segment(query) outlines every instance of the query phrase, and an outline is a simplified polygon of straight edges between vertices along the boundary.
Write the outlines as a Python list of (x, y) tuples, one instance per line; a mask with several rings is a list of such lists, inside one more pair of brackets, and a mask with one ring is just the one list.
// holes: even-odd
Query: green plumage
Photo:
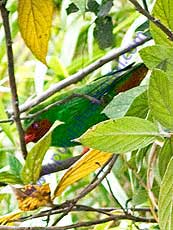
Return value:
[[(66, 93), (60, 94), (51, 98), (45, 102), (31, 110), (28, 114), (33, 114), (51, 104), (55, 102), (63, 99), (75, 93), (84, 95), (88, 95), (99, 100), (103, 100), (103, 103), (99, 104), (85, 98), (74, 98), (64, 104), (55, 106), (51, 108), (47, 111), (41, 114), (31, 121), (26, 121), (26, 123), (44, 119), (48, 119), (52, 124), (56, 119), (65, 122), (55, 129), (52, 135), (52, 146), (67, 147), (74, 146), (78, 143), (71, 141), (83, 134), (86, 130), (95, 124), (102, 121), (108, 119), (105, 115), (101, 113), (104, 108), (110, 101), (120, 90), (123, 87), (128, 88), (127, 84), (133, 79), (134, 85), (128, 87), (131, 88), (139, 84), (145, 75), (141, 72), (142, 76), (140, 75), (140, 69), (145, 68), (144, 64), (138, 64), (133, 67), (129, 68), (128, 70), (119, 72), (113, 75), (106, 75), (98, 79), (87, 85), (77, 88), (70, 90)], [(134, 82), (134, 76), (136, 80)], [(139, 74), (136, 74), (137, 71)]]

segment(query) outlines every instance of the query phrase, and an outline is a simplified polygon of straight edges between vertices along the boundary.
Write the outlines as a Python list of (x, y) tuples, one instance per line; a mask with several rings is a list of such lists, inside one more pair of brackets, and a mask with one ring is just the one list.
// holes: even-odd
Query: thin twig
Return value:
[(139, 182), (139, 183), (147, 192), (147, 188), (146, 184), (145, 184), (140, 176), (132, 166), (131, 168), (131, 166), (125, 158), (123, 155), (123, 159), (128, 168), (132, 170), (132, 172), (136, 178)]
[[(110, 193), (113, 199), (114, 199), (117, 204), (118, 202), (119, 207), (120, 205), (121, 211), (122, 209), (125, 214), (126, 212), (126, 211), (121, 204), (117, 199), (114, 194), (112, 190), (112, 188), (108, 179), (107, 178), (106, 176), (105, 179), (108, 186)], [(104, 172), (104, 167), (107, 165), (104, 165), (98, 172), (95, 177), (95, 179), (99, 177), (98, 176), (100, 175), (100, 173)], [(117, 155), (117, 159), (118, 157), (120, 155)], [(94, 181), (93, 179), (92, 184)]]
[[(46, 230), (64, 230), (82, 227), (93, 226), (94, 224), (94, 226), (99, 224), (108, 222), (112, 221), (116, 221), (126, 219), (131, 220), (135, 222), (153, 223), (156, 223), (155, 219), (151, 218), (139, 217), (134, 216), (130, 214), (125, 214), (123, 215), (115, 215), (105, 218), (99, 220), (79, 222), (78, 223), (64, 226), (52, 227), (46, 227)], [(45, 227), (18, 227), (17, 229), (20, 230), (45, 230)], [(0, 230), (16, 230), (16, 228), (17, 227), (12, 227), (0, 226)]]
[(128, 0), (136, 7), (137, 11), (138, 11), (143, 15), (146, 17), (158, 27), (166, 34), (171, 41), (173, 41), (173, 32), (167, 27), (165, 25), (161, 23), (159, 19), (157, 19), (151, 15), (148, 11), (141, 7), (141, 5), (135, 0)]
[(21, 150), (24, 157), (27, 155), (27, 151), (24, 139), (24, 133), (21, 122), (20, 117), (20, 113), (18, 105), (18, 99), (16, 83), (14, 72), (14, 63), (12, 46), (11, 35), (9, 21), (9, 17), (8, 12), (2, 0), (0, 3), (0, 7), (2, 18), (5, 33), (6, 41), (7, 54), (8, 64), (9, 82), (11, 90), (12, 99), (13, 113), (13, 118), (15, 121), (17, 128), (19, 136)]
[(46, 175), (48, 175), (52, 173), (57, 172), (64, 170), (68, 168), (78, 160), (82, 157), (82, 153), (81, 155), (69, 158), (65, 160), (61, 160), (55, 161), (55, 159), (53, 163), (46, 164), (48, 165), (43, 165), (42, 168), (40, 175), (40, 177)]
[(58, 227), (58, 230), (63, 230), (82, 227), (93, 226), (94, 224), (94, 226), (99, 224), (109, 222), (114, 220), (115, 221), (125, 219), (131, 220), (137, 222), (154, 223), (155, 223), (155, 220), (153, 218), (149, 218), (139, 217), (133, 216), (129, 214), (125, 214), (127, 215), (115, 215), (111, 217), (104, 218), (100, 220), (91, 221), (81, 222), (74, 224), (66, 226), (62, 226)]
[(158, 218), (157, 214), (155, 210), (158, 210), (158, 206), (156, 200), (156, 199), (153, 192), (152, 191), (153, 179), (154, 181), (153, 169), (156, 163), (157, 157), (157, 150), (158, 146), (156, 142), (154, 142), (151, 148), (148, 161), (147, 179), (147, 190), (149, 198), (151, 205), (151, 211), (153, 215), (153, 216), (158, 223)]
[(82, 190), (80, 194), (75, 198), (72, 200), (68, 201), (69, 205), (69, 209), (65, 212), (56, 220), (55, 221), (53, 224), (53, 226), (54, 226), (65, 216), (69, 213), (78, 201), (94, 189), (99, 185), (102, 181), (110, 172), (114, 164), (115, 163), (118, 156), (119, 155), (114, 155), (108, 160), (107, 164), (109, 165), (107, 170), (106, 170), (102, 176), (93, 183), (90, 183), (86, 188)]
[(127, 210), (125, 209), (124, 208), (115, 196), (113, 192), (112, 188), (108, 179), (106, 178), (108, 177), (105, 178), (109, 189), (110, 193), (112, 197), (119, 206), (120, 206), (121, 210), (123, 210), (124, 213), (127, 213)]
[(65, 104), (75, 98), (83, 98), (88, 100), (92, 102), (93, 103), (97, 104), (101, 104), (101, 101), (91, 96), (84, 94), (79, 94), (75, 93), (59, 101), (53, 103), (49, 105), (44, 108), (33, 114), (30, 114), (30, 115), (26, 117), (24, 117), (20, 118), (24, 120), (27, 119), (31, 119), (36, 117), (43, 113), (48, 111), (50, 109), (56, 106), (58, 106), (64, 104)]
[[(0, 120), (0, 123), (11, 123), (9, 122), (13, 123), (14, 121), (14, 119), (10, 118), (11, 119), (6, 119)], [(22, 120), (21, 117), (20, 120)]]
[(144, 8), (148, 13), (149, 11), (147, 3), (147, 0), (142, 0)]
[[(90, 212), (95, 212), (103, 214), (110, 216), (114, 215), (112, 213), (110, 214), (109, 212), (117, 211), (115, 212), (119, 213), (123, 213), (123, 210), (119, 208), (110, 207), (106, 208), (94, 208), (84, 205), (75, 205), (72, 210), (72, 211), (79, 212), (85, 211)], [(31, 220), (33, 219), (47, 216), (48, 214), (53, 215), (59, 214), (64, 212), (69, 207), (64, 207), (60, 208), (58, 204), (57, 210), (55, 206), (53, 209), (46, 210), (41, 212), (40, 213), (27, 216), (16, 219), (15, 222), (23, 222), (27, 220)], [(132, 212), (140, 212), (151, 213), (151, 212), (150, 208), (130, 208), (127, 210), (130, 210)]]
[[(47, 106), (42, 109), (41, 109), (37, 112), (33, 114), (31, 114), (27, 116), (20, 117), (20, 121), (21, 120), (31, 119), (36, 117), (43, 113), (48, 111), (50, 109), (57, 106), (68, 103), (70, 101), (75, 98), (83, 98), (87, 100), (91, 101), (91, 103), (99, 104), (103, 103), (101, 101), (91, 96), (84, 94), (75, 93), (71, 95), (70, 95), (63, 99), (55, 102)], [(0, 120), (0, 123), (5, 123), (14, 122), (14, 119), (13, 118), (9, 118), (9, 119)]]
[[(107, 161), (98, 171), (91, 182), (92, 185), (96, 180), (97, 180), (99, 176), (103, 171), (107, 165), (108, 163)], [(116, 161), (119, 155), (118, 154), (114, 154), (117, 156)]]
[[(21, 113), (26, 111), (39, 104), (47, 99), (51, 96), (70, 85), (71, 85), (78, 82), (84, 78), (89, 74), (96, 70), (105, 64), (113, 60), (126, 53), (152, 39), (150, 37), (146, 37), (137, 42), (126, 47), (121, 48), (112, 50), (112, 52), (106, 55), (89, 65), (83, 69), (74, 74), (55, 84), (47, 90), (40, 95), (35, 98), (30, 100), (31, 101), (26, 102), (22, 105), (19, 108)], [(12, 113), (12, 111), (8, 111), (9, 115), (13, 114)]]

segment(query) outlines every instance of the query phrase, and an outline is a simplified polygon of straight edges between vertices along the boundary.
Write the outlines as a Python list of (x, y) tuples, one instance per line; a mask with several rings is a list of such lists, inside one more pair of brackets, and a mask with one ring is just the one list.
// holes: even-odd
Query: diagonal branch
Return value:
[(161, 23), (159, 19), (157, 19), (151, 15), (148, 11), (141, 7), (141, 5), (135, 0), (128, 0), (136, 7), (137, 11), (146, 17), (158, 27), (166, 34), (171, 41), (173, 41), (173, 32), (167, 27), (163, 24)]
[(108, 165), (108, 167), (107, 169), (102, 176), (95, 181), (90, 183), (86, 188), (84, 188), (78, 196), (70, 201), (67, 202), (69, 205), (68, 209), (58, 218), (54, 221), (53, 226), (54, 226), (65, 216), (71, 211), (77, 202), (85, 196), (99, 185), (110, 172), (116, 161), (118, 157), (118, 155), (113, 155), (102, 168), (102, 169)]
[(8, 12), (3, 1), (0, 1), (0, 9), (2, 17), (3, 24), (5, 32), (6, 41), (7, 53), (8, 64), (9, 82), (11, 90), (12, 99), (13, 113), (13, 118), (16, 123), (17, 128), (19, 136), (21, 150), (24, 157), (27, 155), (26, 145), (25, 144), (24, 137), (24, 133), (21, 122), (20, 117), (20, 113), (18, 105), (19, 104), (18, 101), (17, 89), (16, 84), (14, 72), (14, 63), (12, 46), (11, 35), (9, 21)]
[[(96, 70), (105, 64), (115, 59), (141, 45), (150, 40), (152, 39), (148, 37), (145, 38), (139, 40), (141, 41), (139, 41), (134, 43), (124, 48), (114, 49), (111, 53), (104, 56), (93, 63), (89, 65), (83, 69), (65, 79), (55, 84), (50, 88), (44, 92), (39, 96), (25, 103), (19, 107), (21, 113), (26, 111), (39, 104), (47, 99), (54, 94), (70, 85), (78, 82), (84, 78), (89, 74)], [(10, 110), (9, 112), (10, 116), (12, 113)]]

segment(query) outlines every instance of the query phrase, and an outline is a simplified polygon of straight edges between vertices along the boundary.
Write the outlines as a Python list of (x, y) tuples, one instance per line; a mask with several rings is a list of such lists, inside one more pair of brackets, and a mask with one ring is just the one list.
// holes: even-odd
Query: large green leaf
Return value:
[(167, 167), (170, 160), (173, 155), (173, 139), (172, 137), (170, 138), (165, 140), (164, 144), (159, 153), (159, 159), (158, 164), (160, 176), (163, 177)]
[[(154, 6), (153, 11), (153, 16), (160, 20), (163, 24), (171, 30), (173, 31), (173, 7), (172, 0), (157, 0)], [(152, 22), (150, 26), (152, 35), (156, 43), (156, 44), (160, 44), (168, 46), (173, 46), (173, 41), (169, 40), (168, 36), (159, 28), (154, 24)]]
[(38, 179), (40, 175), (40, 172), (42, 164), (43, 159), (51, 143), (51, 136), (52, 132), (56, 127), (62, 123), (63, 122), (56, 121), (50, 129), (34, 146), (29, 152), (27, 156), (25, 164), (21, 174), (22, 179), (25, 184), (31, 183), (35, 183)]
[(173, 228), (173, 198), (172, 200), (173, 192), (173, 159), (172, 157), (168, 165), (166, 172), (164, 176), (161, 184), (159, 198), (159, 203), (158, 201), (159, 208), (158, 212), (160, 229), (163, 230), (172, 230)]
[(99, 123), (99, 124), (94, 126), (90, 129), (83, 135), (78, 140), (85, 146), (104, 151), (108, 152), (117, 153), (122, 153), (135, 150), (139, 148), (143, 148), (156, 140), (160, 135), (156, 126), (151, 122), (140, 118), (134, 117), (125, 117), (114, 120), (110, 120), (103, 122)]
[(169, 129), (173, 130), (173, 99), (173, 78), (169, 77), (166, 73), (160, 70), (154, 70), (150, 78), (149, 88), (148, 92), (149, 102), (149, 106), (154, 117), (164, 126)]
[(146, 47), (140, 51), (140, 55), (142, 58), (144, 62), (149, 69), (157, 68), (167, 72), (173, 72), (173, 48), (171, 48), (164, 46), (156, 45), (152, 45), (154, 46), (150, 46)]
[(146, 90), (146, 86), (138, 86), (140, 87), (136, 87), (125, 92), (123, 92), (114, 97), (112, 101), (107, 105), (103, 111), (109, 118), (113, 119), (123, 117), (127, 112), (135, 98), (145, 91)]
[(133, 116), (142, 118), (146, 118), (149, 108), (148, 105), (148, 100), (147, 91), (144, 91), (144, 92), (135, 98), (131, 105), (126, 114), (126, 116)]

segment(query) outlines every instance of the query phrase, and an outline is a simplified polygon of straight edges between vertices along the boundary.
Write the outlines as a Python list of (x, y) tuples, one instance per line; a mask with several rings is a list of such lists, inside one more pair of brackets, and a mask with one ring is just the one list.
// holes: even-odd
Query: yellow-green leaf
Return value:
[(51, 0), (19, 0), (18, 11), (18, 20), (20, 31), (24, 40), (26, 44), (30, 49), (33, 53), (41, 62), (46, 63), (46, 56), (48, 48), (48, 43), (50, 35), (50, 30), (52, 21), (53, 9), (53, 1)]
[(59, 125), (63, 123), (59, 121), (56, 121), (47, 133), (37, 142), (29, 152), (27, 156), (25, 164), (21, 174), (23, 182), (26, 184), (32, 183), (37, 181), (40, 175), (40, 171), (42, 166), (42, 162), (45, 155), (51, 143), (51, 134), (54, 129)]
[(109, 160), (112, 155), (111, 153), (99, 151), (100, 150), (90, 150), (90, 151), (83, 155), (83, 157), (79, 159), (76, 163), (72, 165), (69, 169), (64, 175), (60, 181), (55, 191), (54, 195), (57, 196), (61, 195), (61, 194), (66, 188), (74, 183), (79, 180), (83, 178), (100, 167), (106, 162)]
[(161, 136), (156, 125), (150, 121), (135, 117), (129, 117), (125, 117), (116, 119), (112, 119), (98, 123), (89, 129), (80, 137), (76, 140), (81, 142), (85, 146), (95, 149), (99, 149), (99, 150), (113, 153), (117, 153), (121, 154), (122, 153), (136, 150), (145, 147), (151, 143), (153, 143), (156, 139), (161, 137)]
[[(154, 6), (152, 13), (155, 18), (159, 20), (168, 28), (172, 31), (173, 29), (173, 13), (172, 15), (173, 7), (172, 0), (156, 0)], [(153, 38), (156, 44), (164, 45), (173, 47), (173, 43), (163, 31), (153, 23), (151, 23), (150, 26), (150, 30)]]
[[(5, 215), (1, 217), (0, 218), (0, 225), (10, 225), (8, 226), (13, 225), (13, 221), (15, 221), (21, 217), (23, 213), (24, 212), (18, 211), (20, 212), (16, 212), (12, 214)], [(5, 227), (4, 228), (5, 230)]]
[(159, 225), (161, 230), (172, 230), (173, 228), (173, 201), (172, 197), (173, 191), (173, 159), (172, 157), (168, 165), (162, 181), (160, 188), (158, 206), (159, 207), (158, 209)]

